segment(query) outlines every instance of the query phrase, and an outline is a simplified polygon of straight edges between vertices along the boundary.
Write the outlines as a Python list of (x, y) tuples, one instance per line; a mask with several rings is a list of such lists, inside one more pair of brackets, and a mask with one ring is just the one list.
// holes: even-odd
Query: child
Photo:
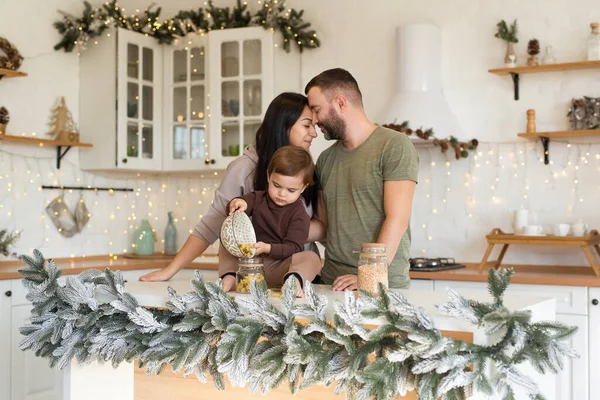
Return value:
[[(230, 215), (234, 212), (244, 212), (251, 217), (258, 242), (252, 245), (256, 250), (255, 256), (264, 254), (265, 281), (269, 287), (281, 287), (288, 277), (297, 278), (298, 296), (303, 297), (302, 285), (305, 280), (312, 281), (321, 270), (322, 264), (317, 254), (311, 251), (303, 251), (304, 245), (308, 237), (310, 218), (306, 212), (301, 195), (304, 190), (313, 182), (314, 164), (309, 153), (300, 147), (283, 146), (274, 153), (267, 171), (268, 191), (254, 191), (231, 201), (228, 207)], [(220, 252), (218, 276), (222, 278), (225, 291), (233, 290), (236, 285), (235, 273), (237, 269), (237, 258), (225, 251)]]

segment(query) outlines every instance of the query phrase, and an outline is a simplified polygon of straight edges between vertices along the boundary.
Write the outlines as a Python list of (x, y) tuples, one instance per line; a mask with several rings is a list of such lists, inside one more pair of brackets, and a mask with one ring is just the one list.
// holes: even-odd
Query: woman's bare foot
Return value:
[(231, 275), (226, 275), (222, 280), (223, 289), (225, 292), (229, 292), (235, 290), (236, 288), (236, 277), (235, 277)]

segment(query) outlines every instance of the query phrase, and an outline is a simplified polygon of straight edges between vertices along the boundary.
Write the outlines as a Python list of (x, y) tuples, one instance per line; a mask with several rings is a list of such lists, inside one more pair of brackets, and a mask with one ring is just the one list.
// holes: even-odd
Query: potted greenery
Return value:
[(517, 60), (513, 45), (514, 43), (518, 43), (518, 37), (517, 39), (518, 29), (517, 21), (516, 18), (510, 26), (502, 19), (497, 25), (498, 31), (494, 36), (503, 40), (507, 43), (507, 48), (504, 60), (505, 67), (516, 67)]
[(17, 231), (13, 232), (10, 232), (6, 229), (0, 229), (0, 260), (6, 258), (10, 255), (9, 248), (11, 246), (17, 241), (20, 236), (21, 232)]

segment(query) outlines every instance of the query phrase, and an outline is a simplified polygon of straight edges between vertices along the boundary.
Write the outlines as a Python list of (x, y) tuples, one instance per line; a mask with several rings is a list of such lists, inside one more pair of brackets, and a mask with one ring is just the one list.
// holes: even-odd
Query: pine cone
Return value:
[(10, 119), (8, 110), (4, 107), (0, 107), (0, 124), (4, 124), (4, 125), (8, 124), (8, 123)]
[(529, 41), (527, 50), (528, 54), (532, 56), (537, 55), (540, 53), (540, 44), (538, 40), (537, 39), (533, 39)]

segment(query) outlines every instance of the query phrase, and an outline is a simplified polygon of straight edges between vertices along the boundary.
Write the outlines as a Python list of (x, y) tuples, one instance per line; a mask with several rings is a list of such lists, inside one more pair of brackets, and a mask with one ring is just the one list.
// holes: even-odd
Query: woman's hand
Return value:
[(271, 244), (269, 244), (262, 242), (258, 242), (252, 245), (252, 247), (256, 249), (255, 256), (262, 254), (270, 254), (271, 250)]
[(357, 290), (357, 275), (348, 274), (350, 275), (342, 275), (336, 278), (332, 285), (332, 291)]
[(236, 277), (235, 277), (231, 275), (227, 275), (222, 279), (222, 283), (224, 292), (228, 292), (232, 291), (236, 289)]
[(153, 282), (166, 281), (170, 279), (177, 271), (170, 270), (168, 267), (161, 270), (152, 272), (144, 275), (139, 278), (140, 281), (149, 282)]
[(238, 198), (231, 200), (229, 207), (230, 208), (229, 212), (229, 215), (232, 215), (235, 211), (244, 212), (247, 208), (247, 203), (245, 200)]

